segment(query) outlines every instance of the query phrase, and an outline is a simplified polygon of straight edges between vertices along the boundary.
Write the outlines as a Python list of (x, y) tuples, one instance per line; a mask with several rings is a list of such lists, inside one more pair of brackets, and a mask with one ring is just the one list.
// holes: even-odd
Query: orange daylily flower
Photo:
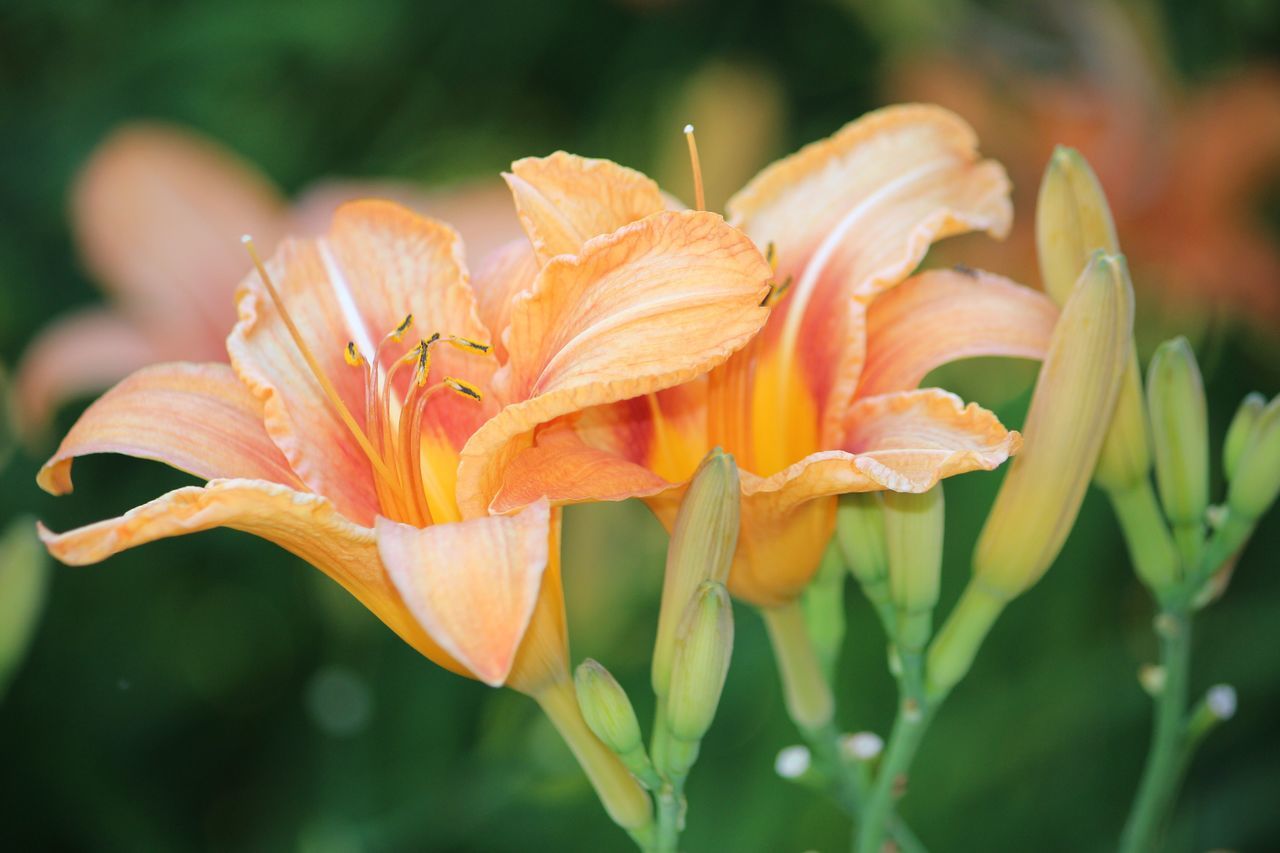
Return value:
[[(162, 461), (210, 482), (177, 490), (116, 518), (60, 534), (40, 531), (51, 553), (68, 564), (87, 564), (155, 539), (226, 526), (271, 540), (329, 574), (420, 653), (447, 669), (538, 696), (567, 684), (565, 627), (559, 568), (559, 512), (538, 501), (509, 515), (492, 517), (463, 505), (454, 489), (459, 457), (497, 423), (512, 443), (551, 419), (677, 384), (721, 362), (758, 330), (767, 314), (759, 305), (770, 270), (749, 240), (712, 213), (657, 212), (586, 243), (576, 257), (559, 258), (543, 266), (528, 291), (502, 307), (513, 332), (496, 359), (464, 266), (461, 241), (451, 228), (388, 202), (355, 202), (339, 209), (325, 237), (285, 240), (272, 258), (240, 284), (237, 322), (227, 342), (231, 365), (179, 363), (148, 367), (128, 377), (91, 406), (38, 474), (41, 486), (55, 495), (71, 491), (71, 461), (86, 454), (112, 452)], [(503, 451), (486, 441), (484, 454)]]
[(226, 361), (225, 336), (235, 321), (233, 293), (248, 264), (235, 239), (249, 231), (268, 252), (284, 234), (323, 234), (335, 209), (343, 202), (368, 197), (391, 198), (421, 213), (450, 221), (464, 233), (472, 250), (480, 255), (520, 234), (514, 217), (504, 216), (511, 203), (501, 183), (479, 184), (452, 191), (425, 193), (402, 183), (328, 180), (304, 191), (292, 206), (258, 169), (212, 140), (182, 128), (155, 123), (131, 123), (115, 131), (96, 148), (72, 185), (70, 207), (74, 236), (87, 271), (107, 291), (111, 305), (78, 310), (53, 322), (31, 342), (15, 374), (16, 415), (28, 436), (42, 431), (58, 405), (80, 395), (100, 391), (142, 366), (173, 360)]
[[(778, 605), (793, 599), (808, 583), (832, 534), (837, 494), (878, 490), (924, 492), (946, 476), (999, 466), (1019, 446), (1019, 435), (1005, 429), (991, 413), (939, 389), (916, 389), (928, 371), (951, 360), (983, 354), (1042, 358), (1058, 311), (1044, 295), (997, 276), (962, 269), (914, 273), (934, 240), (972, 230), (1002, 236), (1010, 226), (1009, 183), (1000, 165), (978, 158), (975, 135), (959, 118), (940, 108), (913, 104), (874, 112), (765, 170), (729, 202), (730, 218), (776, 261), (771, 317), (761, 334), (708, 376), (672, 389), (604, 407), (587, 408), (529, 434), (524, 424), (486, 424), (463, 453), (458, 498), (469, 511), (509, 511), (546, 497), (555, 502), (642, 497), (669, 523), (683, 484), (709, 449), (717, 444), (736, 456), (742, 481), (742, 534), (729, 585), (735, 594), (757, 605)], [(615, 164), (561, 154), (516, 162), (508, 179), (533, 250), (514, 244), (481, 274), (494, 294), (517, 291), (543, 267), (582, 252), (592, 236), (664, 208), (664, 198), (652, 180)], [(537, 345), (513, 320), (502, 338), (508, 348)], [(504, 318), (495, 312), (493, 329), (504, 328)]]

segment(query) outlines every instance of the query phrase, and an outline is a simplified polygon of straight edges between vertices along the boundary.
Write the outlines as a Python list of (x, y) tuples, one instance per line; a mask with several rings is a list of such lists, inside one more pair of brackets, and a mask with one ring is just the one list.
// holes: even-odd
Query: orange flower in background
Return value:
[[(950, 112), (928, 106), (904, 106), (872, 113), (765, 170), (729, 203), (731, 219), (776, 259), (775, 285), (765, 301), (775, 306), (762, 334), (708, 376), (677, 388), (578, 413), (535, 430), (497, 418), (480, 430), (462, 454), (458, 499), (468, 511), (509, 511), (547, 497), (554, 502), (642, 496), (669, 523), (683, 484), (709, 449), (718, 445), (735, 455), (742, 473), (742, 530), (729, 585), (737, 595), (761, 606), (793, 600), (812, 577), (832, 532), (837, 494), (872, 490), (925, 491), (949, 475), (998, 466), (1020, 441), (990, 413), (941, 390), (915, 388), (929, 370), (953, 359), (983, 354), (1042, 357), (1058, 311), (1046, 297), (997, 276), (947, 269), (912, 275), (934, 240), (975, 229), (1001, 236), (1009, 227), (1008, 181), (997, 163), (979, 160), (972, 131)], [(507, 177), (532, 246), (512, 245), (479, 275), (494, 293), (517, 291), (542, 268), (583, 251), (592, 236), (664, 208), (664, 197), (652, 180), (615, 164), (560, 154), (517, 162)], [(492, 327), (507, 346), (528, 346), (531, 330), (496, 313)], [(504, 376), (514, 390), (537, 383), (536, 373)]]
[[(1116, 4), (1063, 4), (1064, 38), (1056, 45), (1069, 60), (1056, 69), (1033, 68), (996, 39), (965, 43), (962, 52), (933, 51), (907, 56), (890, 72), (887, 88), (890, 97), (930, 100), (965, 114), (1012, 173), (1017, 206), (1032, 210), (1041, 173), (1056, 144), (1075, 147), (1091, 162), (1105, 187), (1138, 289), (1184, 323), (1218, 311), (1272, 335), (1280, 324), (1280, 249), (1259, 210), (1263, 194), (1280, 174), (1280, 67), (1251, 66), (1192, 87), (1175, 78), (1157, 26), (1142, 27)], [(966, 246), (982, 263), (1031, 279), (1036, 269), (1034, 236), (1029, 217), (1018, 224), (1004, 245)], [(967, 33), (982, 29), (956, 27)]]
[[(658, 212), (587, 243), (577, 257), (552, 260), (505, 311), (526, 336), (511, 336), (500, 358), (494, 359), (462, 259), (462, 244), (453, 229), (386, 202), (357, 202), (341, 208), (324, 238), (286, 240), (271, 260), (240, 285), (237, 323), (227, 343), (232, 365), (178, 363), (145, 368), (119, 384), (89, 408), (39, 474), (39, 483), (54, 495), (71, 491), (71, 461), (85, 454), (110, 452), (160, 460), (210, 482), (177, 490), (119, 517), (58, 535), (41, 530), (49, 551), (65, 562), (85, 565), (152, 540), (225, 525), (274, 541), (326, 572), (422, 654), (450, 670), (540, 696), (567, 683), (565, 629), (559, 569), (559, 514), (540, 501), (503, 518), (469, 510), (454, 489), (459, 456), (497, 423), (529, 430), (565, 414), (669, 387), (719, 363), (756, 333), (767, 313), (758, 305), (770, 270), (748, 239), (712, 213)], [(437, 331), (414, 344), (407, 339), (411, 328)]]
[(261, 172), (215, 142), (186, 129), (140, 122), (119, 128), (97, 147), (73, 184), (70, 207), (75, 238), (88, 273), (109, 294), (111, 305), (78, 310), (50, 324), (29, 346), (14, 376), (16, 411), (23, 432), (38, 435), (60, 404), (80, 395), (99, 391), (144, 365), (175, 360), (225, 360), (225, 336), (235, 321), (233, 291), (248, 267), (246, 258), (236, 241), (241, 234), (251, 232), (267, 251), (285, 234), (322, 234), (339, 203), (363, 197), (391, 198), (422, 213), (456, 223), (475, 252), (483, 253), (520, 233), (514, 217), (501, 215), (509, 209), (509, 197), (499, 182), (428, 195), (400, 183), (327, 180), (304, 192), (293, 207)]

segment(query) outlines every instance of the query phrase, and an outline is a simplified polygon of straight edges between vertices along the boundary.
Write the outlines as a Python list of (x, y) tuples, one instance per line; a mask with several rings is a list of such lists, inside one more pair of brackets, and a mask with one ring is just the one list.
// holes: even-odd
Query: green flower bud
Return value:
[(1241, 457), (1252, 436), (1255, 427), (1266, 405), (1266, 400), (1260, 393), (1252, 392), (1246, 396), (1240, 405), (1232, 421), (1225, 438), (1223, 452), (1224, 469), (1227, 480), (1233, 480), (1236, 474)]
[(691, 481), (674, 523), (668, 552), (652, 668), (652, 687), (659, 697), (667, 695), (678, 633), (683, 615), (702, 583), (710, 580), (723, 584), (727, 579), (738, 540), (740, 492), (738, 471), (733, 457), (716, 448), (705, 458)]
[(888, 557), (890, 594), (896, 613), (896, 642), (905, 651), (921, 651), (927, 643), (932, 631), (932, 614), (938, 600), (944, 531), (944, 505), (943, 490), (940, 484), (923, 494), (913, 494), (888, 491), (882, 494), (885, 539)]
[(1185, 338), (1180, 337), (1159, 345), (1148, 369), (1147, 399), (1151, 425), (1158, 488), (1165, 513), (1175, 530), (1175, 538), (1184, 538), (1186, 534), (1179, 535), (1179, 529), (1200, 531), (1208, 504), (1209, 461), (1207, 411), (1202, 379), (1193, 351)]
[(1280, 490), (1280, 395), (1271, 400), (1258, 417), (1247, 444), (1241, 452), (1237, 472), (1228, 489), (1228, 505), (1230, 512), (1252, 523), (1259, 519), (1275, 501)]
[(1044, 289), (1060, 305), (1064, 305), (1071, 295), (1076, 282), (1095, 252), (1100, 250), (1112, 255), (1119, 254), (1118, 240), (1108, 203), (1099, 181), (1084, 157), (1074, 149), (1058, 146), (1051, 157), (1040, 186), (1036, 212), (1036, 232), (1037, 250)]
[(642, 735), (635, 712), (624, 690), (604, 666), (592, 659), (587, 659), (576, 669), (574, 679), (578, 702), (587, 725), (599, 740), (620, 756), (628, 756), (642, 749)]
[(1012, 598), (1036, 582), (1054, 560), (1073, 525), (1100, 450), (1117, 399), (1130, 348), (1133, 309), (1132, 294), (1123, 258), (1098, 253), (1082, 274), (1056, 325), (1023, 429), (1024, 447), (1011, 465), (976, 545), (973, 564), (975, 579), (997, 597)]
[(709, 728), (716, 712), (727, 674), (733, 647), (733, 622), (730, 598), (724, 584), (706, 581), (700, 586), (694, 599), (689, 605), (681, 627), (673, 664), (667, 710), (668, 729), (676, 739), (687, 742), (698, 742)]
[(837, 513), (836, 536), (838, 545), (847, 567), (871, 600), (877, 604), (888, 601), (888, 561), (886, 551), (884, 524), (879, 494), (873, 493), (855, 493), (841, 496)]

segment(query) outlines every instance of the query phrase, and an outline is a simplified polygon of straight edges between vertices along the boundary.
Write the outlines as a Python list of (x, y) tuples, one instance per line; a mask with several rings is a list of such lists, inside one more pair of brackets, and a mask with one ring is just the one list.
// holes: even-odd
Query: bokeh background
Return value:
[[(148, 118), (192, 129), (253, 164), (289, 198), (328, 178), (388, 178), (442, 206), (468, 190), (463, 236), (483, 244), (489, 215), (511, 217), (491, 192), (495, 174), (514, 158), (562, 148), (643, 168), (677, 195), (691, 196), (680, 127), (696, 123), (713, 206), (769, 161), (885, 102), (926, 97), (960, 109), (1014, 176), (1020, 229), (1003, 248), (972, 239), (946, 248), (934, 262), (964, 260), (1035, 283), (1027, 239), (1037, 178), (1054, 141), (1082, 147), (1108, 186), (1139, 291), (1141, 351), (1177, 331), (1191, 336), (1206, 372), (1215, 444), (1245, 391), (1280, 391), (1280, 5), (1264, 0), (1101, 2), (581, 0), (454, 2), (2, 0), (0, 33), (0, 360), (22, 380), (24, 352), (57, 315), (110, 301), (67, 212), (78, 174), (97, 145), (122, 124)], [(42, 570), (20, 532), (3, 540), (0, 596), (0, 847), (11, 850), (297, 851), (305, 853), (626, 849), (563, 746), (529, 700), (451, 676), (419, 657), (319, 573), (261, 541), (218, 530), (147, 546), (91, 568)], [(1131, 573), (1109, 507), (1093, 493), (1063, 554), (1043, 582), (1009, 609), (928, 737), (903, 811), (934, 850), (1101, 850), (1113, 847), (1147, 748), (1150, 706), (1134, 675), (1154, 654), (1150, 601)], [(1169, 850), (1280, 847), (1280, 534), (1273, 511), (1242, 559), (1226, 597), (1197, 620), (1193, 686), (1229, 681), (1240, 692), (1239, 716), (1211, 736), (1196, 758), (1169, 837)], [(834, 851), (847, 846), (847, 822), (833, 806), (773, 775), (775, 752), (794, 741), (759, 617), (743, 608), (724, 703), (689, 785), (688, 851)], [(640, 505), (571, 508), (566, 523), (565, 569), (574, 660), (593, 655), (616, 673), (648, 718), (647, 669), (665, 540)], [(119, 513), (189, 479), (155, 464), (104, 456), (77, 462), (77, 492), (56, 501), (35, 488), (34, 473), (90, 397), (78, 393), (42, 425), (13, 390), (0, 479), (0, 521), (29, 527), (33, 515), (57, 530)], [(895, 698), (873, 612), (851, 586), (839, 689), (843, 727), (886, 731)], [(1000, 475), (973, 474), (949, 481), (944, 611), (966, 580), (968, 555)], [(1020, 424), (1034, 370), (1030, 365), (976, 361), (950, 368), (937, 380)], [(164, 229), (136, 235), (135, 267), (175, 253)], [(55, 350), (91, 380), (102, 366), (71, 337)]]

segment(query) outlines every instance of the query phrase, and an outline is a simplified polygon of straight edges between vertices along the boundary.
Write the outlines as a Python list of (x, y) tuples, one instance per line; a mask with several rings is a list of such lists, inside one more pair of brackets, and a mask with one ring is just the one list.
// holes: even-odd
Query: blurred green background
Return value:
[[(324, 176), (392, 176), (437, 188), (496, 173), (514, 158), (562, 149), (615, 159), (653, 174), (676, 194), (689, 194), (679, 130), (685, 121), (709, 123), (702, 147), (716, 204), (760, 166), (899, 94), (895, 70), (919, 54), (961, 57), (984, 69), (998, 94), (1019, 68), (1062, 79), (1098, 45), (1071, 33), (1077, 3), (875, 3), (548, 0), (544, 2), (186, 2), (2, 0), (0, 22), (0, 360), (12, 367), (40, 327), (64, 310), (103, 298), (79, 264), (65, 209), (73, 175), (105, 133), (131, 118), (160, 118), (197, 129), (242, 154), (290, 192)], [(10, 850), (512, 851), (625, 849), (570, 756), (528, 699), (451, 676), (418, 656), (319, 573), (257, 539), (218, 531), (153, 544), (86, 569), (53, 568), (33, 640), (0, 701), (0, 846)], [(1150, 706), (1134, 675), (1154, 654), (1150, 601), (1131, 573), (1109, 507), (1092, 493), (1064, 552), (1047, 578), (1009, 609), (927, 738), (903, 812), (934, 850), (1102, 850), (1114, 846), (1147, 748)], [(1169, 838), (1169, 850), (1280, 848), (1280, 533), (1273, 510), (1241, 561), (1227, 596), (1198, 619), (1192, 687), (1228, 681), (1240, 691), (1240, 713), (1199, 751)], [(739, 609), (738, 644), (721, 711), (688, 787), (691, 805), (685, 850), (792, 851), (845, 849), (848, 826), (837, 809), (773, 775), (775, 752), (794, 741), (759, 617)], [(648, 718), (647, 671), (665, 539), (641, 505), (570, 508), (566, 523), (565, 570), (574, 661), (596, 656), (618, 676)], [(1185, 93), (1278, 58), (1280, 6), (1259, 0), (1214, 3), (1123, 4), (1146, 44), (1159, 31), (1158, 77)], [(35, 488), (34, 473), (86, 400), (63, 409), (53, 430), (16, 448), (1, 476), (0, 521), (32, 513), (57, 531), (121, 512), (189, 479), (152, 463), (102, 456), (77, 463), (77, 492), (56, 501)], [(1245, 391), (1280, 391), (1279, 333), (1270, 316), (1212, 300), (1184, 318), (1206, 370), (1216, 442)], [(872, 609), (852, 587), (839, 697), (844, 728), (886, 731), (895, 699)], [(948, 546), (944, 610), (967, 578), (967, 558), (1000, 476), (972, 474), (947, 482)], [(937, 380), (1020, 424), (1032, 368), (971, 361)], [(1140, 340), (1146, 352), (1171, 326), (1157, 275), (1140, 282)], [(1254, 183), (1247, 210), (1277, 246), (1280, 188), (1275, 174)], [(1001, 155), (1000, 124), (983, 148)]]

